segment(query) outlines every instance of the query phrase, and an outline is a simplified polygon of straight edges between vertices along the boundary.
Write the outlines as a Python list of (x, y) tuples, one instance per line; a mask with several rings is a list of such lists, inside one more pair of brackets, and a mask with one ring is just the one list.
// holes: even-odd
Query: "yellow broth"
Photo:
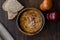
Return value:
[(21, 17), (20, 18), (20, 24), (23, 30), (29, 33), (31, 33), (35, 32), (41, 28), (42, 22), (42, 18), (40, 14), (37, 10), (30, 10), (23, 12)]

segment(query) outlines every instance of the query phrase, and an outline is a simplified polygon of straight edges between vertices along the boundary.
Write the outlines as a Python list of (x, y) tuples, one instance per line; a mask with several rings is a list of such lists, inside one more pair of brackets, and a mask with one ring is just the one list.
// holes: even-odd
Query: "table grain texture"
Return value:
[[(45, 23), (45, 25), (42, 31), (36, 35), (32, 36), (29, 36), (25, 35), (18, 30), (16, 23), (16, 18), (13, 20), (9, 21), (7, 17), (8, 17), (7, 14), (7, 12), (3, 11), (2, 6), (2, 5), (5, 0), (0, 0), (0, 20), (5, 26), (5, 27), (13, 37), (14, 39), (15, 40), (60, 40), (60, 22), (51, 22), (46, 20)], [(44, 0), (18, 0), (21, 4), (25, 6), (25, 8), (30, 7), (34, 7), (39, 9), (39, 7), (40, 3)], [(53, 2), (54, 4), (52, 9), (50, 10), (53, 10), (60, 9), (60, 0), (53, 0)], [(45, 12), (42, 13), (45, 14)]]

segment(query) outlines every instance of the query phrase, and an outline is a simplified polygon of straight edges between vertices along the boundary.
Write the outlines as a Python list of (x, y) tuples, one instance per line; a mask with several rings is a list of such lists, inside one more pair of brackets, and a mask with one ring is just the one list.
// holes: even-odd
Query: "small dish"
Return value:
[[(19, 31), (21, 31), (23, 34), (25, 34), (25, 35), (34, 35), (40, 32), (44, 26), (45, 23), (45, 19), (43, 15), (42, 12), (35, 8), (26, 8), (24, 9), (19, 13), (19, 15), (17, 16), (17, 20), (16, 20), (17, 27), (19, 29)], [(37, 11), (35, 12), (37, 17), (39, 16), (40, 18), (39, 19), (41, 19), (41, 21), (42, 22), (41, 25), (39, 26), (39, 29), (38, 26), (35, 27), (33, 27), (36, 28), (37, 27), (38, 29), (35, 29), (31, 31), (27, 31), (32, 29), (27, 29), (26, 27), (25, 28), (23, 28), (24, 27), (24, 23), (22, 27), (21, 24), (23, 21), (20, 21), (21, 20), (21, 17), (22, 15), (24, 16), (23, 14), (24, 14), (24, 12), (27, 12), (27, 11), (33, 10), (32, 12), (34, 11)], [(33, 13), (28, 16), (31, 17), (30, 15), (32, 15)], [(37, 16), (37, 13), (36, 12), (38, 12), (38, 16)], [(28, 23), (25, 21), (25, 24)], [(30, 12), (26, 13), (29, 14)], [(36, 23), (37, 25), (39, 25)], [(28, 26), (28, 24), (27, 25)], [(26, 15), (27, 16), (27, 15)], [(40, 16), (39, 16), (40, 15)], [(29, 21), (29, 20), (28, 20)], [(40, 21), (39, 21), (40, 22)], [(36, 31), (35, 31), (36, 30)]]

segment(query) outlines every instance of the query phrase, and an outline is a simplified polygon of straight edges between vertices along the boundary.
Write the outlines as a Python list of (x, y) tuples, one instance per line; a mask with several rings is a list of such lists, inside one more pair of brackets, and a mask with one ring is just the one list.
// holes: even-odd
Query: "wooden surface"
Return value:
[[(5, 13), (8, 13), (2, 10), (2, 5), (5, 0), (0, 0), (0, 20), (5, 26), (7, 30), (8, 30), (15, 40), (60, 40), (60, 22), (51, 22), (46, 20), (46, 21), (45, 25), (43, 29), (39, 34), (32, 36), (27, 36), (21, 33), (17, 28), (16, 23), (16, 19), (15, 19), (11, 21), (10, 22), (7, 18), (7, 14)], [(25, 8), (30, 7), (34, 7), (39, 9), (39, 4), (44, 0), (18, 0), (19, 2), (25, 6)], [(54, 9), (57, 10), (55, 9), (60, 9), (60, 0), (53, 0), (54, 5), (52, 6), (54, 6), (52, 10)], [(44, 14), (44, 13), (43, 12), (43, 14)]]

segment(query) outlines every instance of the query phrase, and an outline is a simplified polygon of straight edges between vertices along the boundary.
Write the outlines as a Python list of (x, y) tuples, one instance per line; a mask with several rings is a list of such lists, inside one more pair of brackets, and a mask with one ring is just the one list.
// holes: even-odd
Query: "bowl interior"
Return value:
[[(19, 14), (17, 18), (17, 26), (19, 30), (23, 33), (27, 35), (34, 35), (38, 33), (42, 30), (43, 27), (45, 22), (43, 14), (38, 10), (34, 8), (26, 8), (28, 9), (23, 9)], [(27, 10), (37, 10), (40, 14), (42, 18), (42, 24), (40, 29), (33, 33), (28, 33), (24, 30), (22, 28), (20, 25), (20, 18), (25, 11), (29, 11)]]

